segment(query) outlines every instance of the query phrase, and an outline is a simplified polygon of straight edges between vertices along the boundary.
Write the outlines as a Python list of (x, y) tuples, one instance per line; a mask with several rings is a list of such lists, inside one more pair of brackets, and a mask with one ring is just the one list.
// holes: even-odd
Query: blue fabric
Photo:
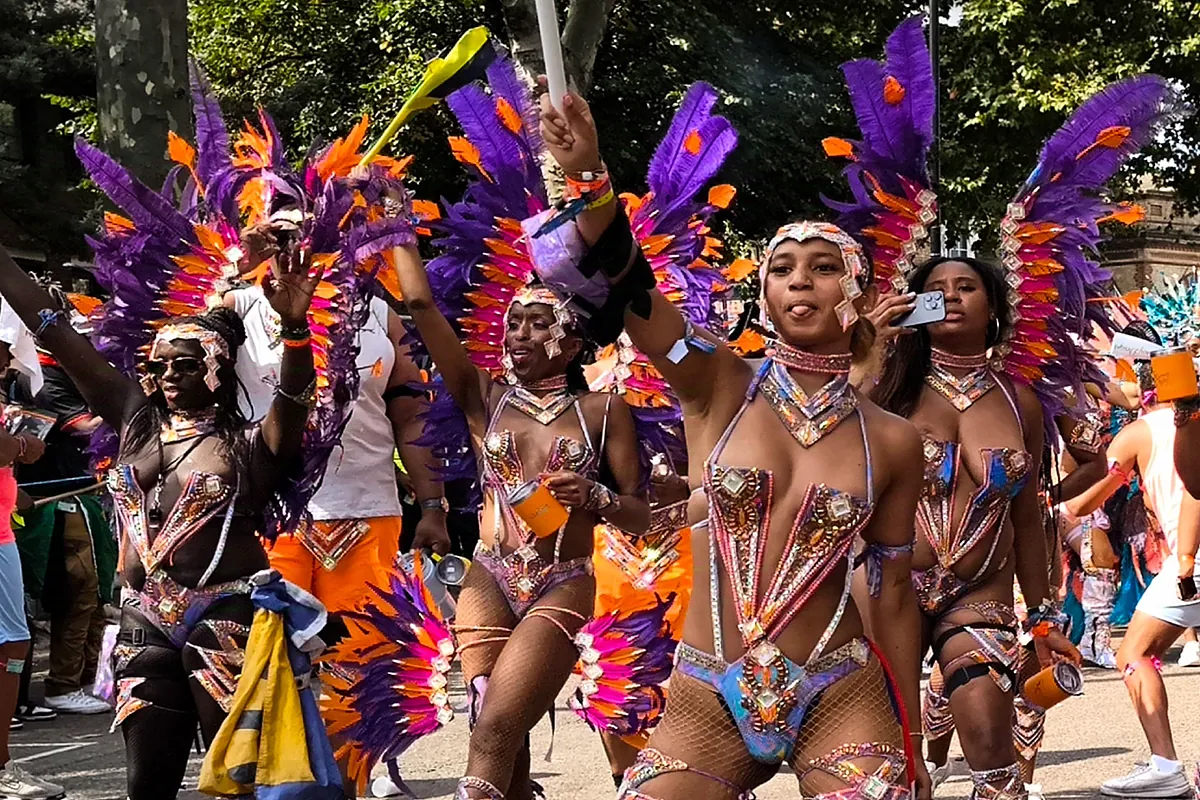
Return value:
[(24, 592), (19, 551), (16, 543), (0, 544), (0, 644), (27, 641), (30, 637), (25, 614)]
[[(1084, 611), (1080, 601), (1074, 591), (1068, 591), (1063, 606), (1063, 611), (1069, 619), (1069, 627), (1067, 632), (1073, 644), (1078, 646), (1082, 640), (1084, 632), (1085, 618)], [(1074, 586), (1075, 571), (1073, 569), (1066, 581), (1066, 586)]]
[[(1134, 611), (1144, 591), (1139, 582), (1133, 566), (1133, 558), (1141, 558), (1140, 554), (1135, 554), (1130, 545), (1126, 544), (1122, 552), (1120, 568), (1120, 579), (1118, 592), (1114, 602), (1114, 607), (1110, 617), (1111, 623), (1115, 625), (1127, 625), (1131, 619)], [(1144, 576), (1147, 572), (1143, 560), (1140, 564)]]
[[(285, 631), (288, 637), (288, 658), (294, 675), (307, 676), (312, 671), (311, 654), (322, 646), (317, 634), (326, 625), (327, 613), (322, 603), (309, 593), (283, 580), (276, 571), (267, 571), (254, 576), (252, 598), (256, 608), (283, 615)], [(314, 777), (314, 783), (256, 786), (255, 796), (261, 800), (339, 800), (343, 797), (341, 777), (317, 702), (310, 687), (306, 685), (299, 690), (311, 771)]]

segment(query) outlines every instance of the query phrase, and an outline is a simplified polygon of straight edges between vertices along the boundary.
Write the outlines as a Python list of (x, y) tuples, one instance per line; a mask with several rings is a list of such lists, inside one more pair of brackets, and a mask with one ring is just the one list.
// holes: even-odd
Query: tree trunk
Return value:
[(99, 145), (150, 187), (158, 189), (169, 168), (166, 153), (168, 130), (190, 139), (192, 124), (188, 85), (187, 0), (96, 0), (97, 98)]
[(586, 95), (591, 87), (596, 56), (605, 33), (608, 18), (614, 7), (616, 0), (572, 0), (566, 24), (562, 34), (565, 65), (569, 78), (581, 94)]
[[(571, 0), (566, 23), (562, 33), (562, 44), (568, 80), (574, 89), (585, 96), (590, 89), (596, 55), (605, 32), (608, 17), (617, 0)], [(535, 0), (502, 0), (502, 4), (512, 55), (521, 70), (531, 77), (544, 73), (545, 61), (542, 53)]]

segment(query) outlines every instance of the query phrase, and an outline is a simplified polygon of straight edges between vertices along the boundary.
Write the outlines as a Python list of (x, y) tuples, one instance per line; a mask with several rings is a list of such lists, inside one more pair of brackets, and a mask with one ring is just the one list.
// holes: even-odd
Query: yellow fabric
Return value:
[[(252, 792), (255, 785), (272, 786), (288, 783), (308, 783), (314, 780), (310, 766), (300, 697), (288, 659), (283, 619), (281, 615), (261, 609), (256, 611), (245, 653), (245, 663), (231, 707), (204, 760), (199, 783), (200, 792), (215, 796), (238, 795)], [(240, 783), (233, 775), (243, 778), (253, 775), (249, 783)], [(261, 712), (260, 725), (254, 725), (254, 712)]]

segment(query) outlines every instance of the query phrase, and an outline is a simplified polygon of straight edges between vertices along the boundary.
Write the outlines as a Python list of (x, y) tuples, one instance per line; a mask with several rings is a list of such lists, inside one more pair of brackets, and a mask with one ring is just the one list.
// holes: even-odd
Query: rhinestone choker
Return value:
[(850, 371), (852, 358), (851, 353), (844, 353), (827, 355), (810, 353), (780, 341), (775, 341), (767, 351), (767, 355), (775, 361), (789, 369), (807, 373), (819, 374), (848, 375)]
[(557, 391), (566, 390), (568, 383), (567, 375), (561, 375), (529, 382), (518, 381), (516, 385), (528, 391)]
[(952, 369), (978, 369), (988, 366), (989, 360), (987, 353), (963, 356), (949, 353), (932, 347), (931, 352), (931, 360), (933, 364)]

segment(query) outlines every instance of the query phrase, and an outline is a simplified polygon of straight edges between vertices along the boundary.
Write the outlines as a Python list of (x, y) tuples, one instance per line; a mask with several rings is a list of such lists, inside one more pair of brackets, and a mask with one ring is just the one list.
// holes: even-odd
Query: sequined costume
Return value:
[[(521, 620), (538, 599), (559, 584), (592, 573), (591, 557), (583, 557), (561, 562), (559, 555), (565, 532), (565, 525), (555, 534), (552, 560), (547, 560), (537, 552), (535, 535), (513, 509), (508, 499), (509, 493), (528, 480), (516, 446), (515, 436), (511, 430), (496, 430), (496, 423), (505, 407), (513, 401), (515, 388), (509, 387), (496, 405), (483, 442), (483, 484), (494, 511), (494, 543), (490, 549), (481, 542), (476, 549), (474, 562), (490, 574), (502, 590), (515, 617)], [(607, 412), (597, 450), (590, 441), (583, 412), (576, 397), (571, 404), (579, 422), (582, 439), (555, 436), (542, 472), (570, 471), (594, 479), (598, 471), (599, 454), (603, 453), (607, 429)], [(504, 554), (500, 547), (506, 531), (514, 533), (518, 544), (510, 553)]]
[[(779, 561), (761, 592), (771, 514), (776, 500), (773, 472), (719, 464), (725, 446), (749, 406), (761, 395), (786, 425), (788, 408), (780, 399), (791, 394), (769, 358), (752, 381), (740, 410), (730, 422), (705, 465), (704, 485), (709, 504), (711, 606), (715, 655), (684, 642), (678, 647), (671, 700), (687, 713), (672, 714), (672, 708), (626, 778), (619, 795), (623, 800), (643, 800), (656, 797), (652, 783), (659, 776), (681, 772), (697, 774), (720, 786), (720, 797), (750, 798), (752, 789), (770, 778), (784, 761), (791, 765), (806, 796), (900, 798), (908, 793), (905, 733), (896, 711), (899, 701), (871, 644), (859, 637), (826, 654), (825, 647), (835, 633), (850, 598), (854, 546), (874, 510), (871, 458), (865, 423), (859, 413), (866, 463), (867, 498), (859, 498), (818, 483), (810, 486), (791, 526)], [(773, 643), (822, 584), (841, 569), (845, 569), (839, 606), (813, 649), (801, 664), (786, 655)], [(874, 741), (847, 744), (844, 736), (830, 737), (830, 709), (850, 699), (867, 705), (867, 696), (889, 711), (888, 733)], [(674, 741), (686, 726), (695, 726), (702, 705), (714, 747), (723, 748), (717, 771), (709, 763), (691, 765), (658, 748), (658, 740)], [(720, 576), (728, 576), (745, 654), (731, 664), (724, 659)], [(861, 759), (875, 766), (867, 773), (857, 762)], [(815, 752), (824, 742), (831, 746), (830, 752)]]
[[(917, 530), (933, 549), (937, 562), (928, 569), (914, 570), (913, 581), (919, 604), (926, 615), (939, 619), (951, 609), (955, 601), (990, 577), (990, 573), (1002, 566), (1007, 556), (998, 564), (993, 563), (1012, 501), (1022, 490), (1033, 465), (1032, 457), (1025, 451), (1006, 448), (984, 448), (981, 453), (985, 471), (984, 481), (971, 496), (961, 514), (957, 513), (956, 498), (962, 462), (962, 448), (958, 442), (943, 442), (927, 437), (924, 442), (925, 482), (916, 517)], [(982, 566), (965, 578), (954, 572), (954, 566), (982, 543), (986, 543), (987, 553)], [(1022, 430), (1019, 410), (1010, 389), (999, 379), (993, 383), (1003, 391)]]

